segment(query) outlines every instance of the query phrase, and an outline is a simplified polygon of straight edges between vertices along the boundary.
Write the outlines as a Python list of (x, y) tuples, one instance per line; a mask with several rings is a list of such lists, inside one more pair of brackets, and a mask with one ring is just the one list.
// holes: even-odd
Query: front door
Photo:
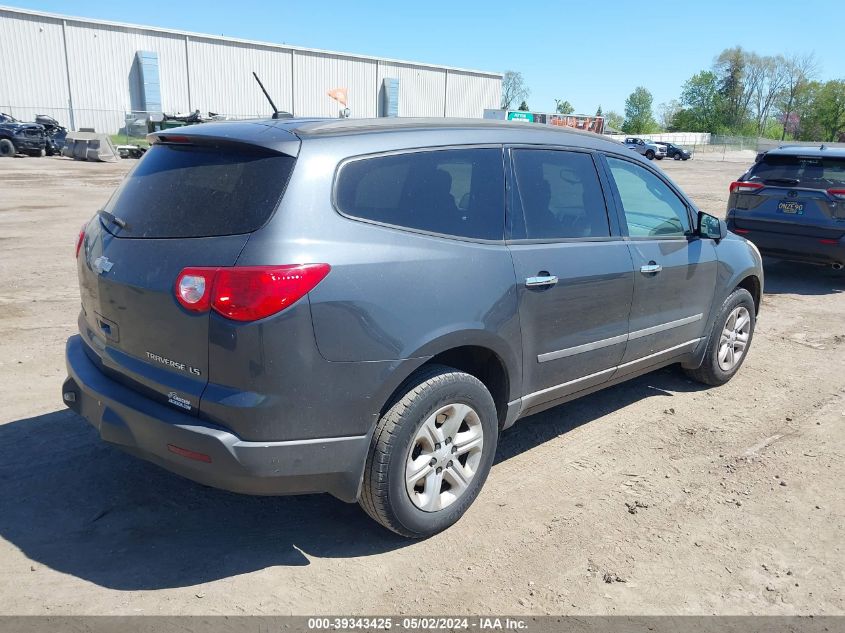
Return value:
[(519, 311), (523, 342), (523, 411), (609, 380), (625, 351), (634, 279), (630, 252), (607, 212), (602, 182), (592, 153), (546, 149), (512, 148), (509, 152), (511, 162), (510, 247), (518, 283)]
[(717, 273), (717, 261), (712, 240), (699, 238), (693, 232), (691, 207), (658, 173), (633, 161), (608, 155), (606, 161), (613, 185), (622, 228), (628, 235), (628, 246), (634, 266), (634, 296), (630, 314), (630, 330), (621, 370), (632, 370), (691, 351), (705, 334)]

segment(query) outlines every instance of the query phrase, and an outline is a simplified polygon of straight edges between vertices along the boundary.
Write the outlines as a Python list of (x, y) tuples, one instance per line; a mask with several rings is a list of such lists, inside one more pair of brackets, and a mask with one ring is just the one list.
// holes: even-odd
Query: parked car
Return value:
[(681, 147), (668, 142), (655, 141), (655, 144), (665, 148), (665, 153), (666, 157), (676, 160), (688, 160), (693, 156), (690, 152)]
[(831, 265), (840, 270), (845, 264), (845, 149), (790, 146), (770, 150), (760, 157), (751, 168), (730, 186), (727, 214), (727, 223), (730, 228), (755, 243), (762, 252), (782, 259)]
[(727, 232), (725, 223), (700, 211), (662, 172), (614, 142), (580, 131), (488, 121), (404, 119), (313, 121), (290, 119), (198, 125), (150, 134), (151, 147), (108, 202), (80, 231), (76, 252), (81, 298), (79, 333), (67, 341), (63, 401), (92, 424), (106, 442), (199, 482), (237, 492), (268, 495), (325, 492), (360, 505), (377, 522), (406, 537), (426, 537), (455, 523), (475, 499), (490, 470), (500, 433), (521, 418), (669, 364), (681, 364), (696, 381), (719, 386), (736, 374), (749, 350), (763, 285), (762, 259), (750, 243)]
[(650, 160), (656, 159), (661, 160), (666, 156), (666, 148), (653, 142), (644, 140), (636, 137), (627, 137), (624, 143), (627, 147), (641, 154)]
[(0, 157), (12, 157), (19, 153), (37, 156), (41, 156), (46, 146), (46, 139), (43, 126), (33, 123), (24, 123), (5, 113), (0, 113)]

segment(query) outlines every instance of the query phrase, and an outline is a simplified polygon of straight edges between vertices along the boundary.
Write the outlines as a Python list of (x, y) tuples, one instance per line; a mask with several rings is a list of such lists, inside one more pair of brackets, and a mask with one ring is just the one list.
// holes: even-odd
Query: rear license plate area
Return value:
[(793, 215), (804, 215), (804, 203), (793, 201), (783, 200), (778, 203), (777, 210), (782, 213)]

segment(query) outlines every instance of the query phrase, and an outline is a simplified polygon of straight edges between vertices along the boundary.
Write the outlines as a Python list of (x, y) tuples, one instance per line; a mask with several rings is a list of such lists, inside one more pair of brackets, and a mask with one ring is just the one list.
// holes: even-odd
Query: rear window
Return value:
[(783, 185), (793, 185), (811, 188), (823, 189), (845, 185), (845, 158), (829, 157), (811, 157), (783, 155), (766, 155), (760, 162), (755, 165), (749, 173), (748, 180), (764, 182), (768, 184)]
[(295, 162), (294, 158), (258, 148), (229, 148), (169, 145), (154, 145), (119, 187), (105, 209), (126, 223), (126, 227), (117, 232), (121, 237), (148, 238), (204, 237), (248, 233), (258, 229), (270, 218), (281, 197)]
[(481, 148), (413, 152), (354, 160), (343, 166), (338, 177), (336, 189), (336, 204), (341, 213), (353, 217), (400, 227), (468, 238), (502, 240), (504, 232), (504, 176), (501, 150)]

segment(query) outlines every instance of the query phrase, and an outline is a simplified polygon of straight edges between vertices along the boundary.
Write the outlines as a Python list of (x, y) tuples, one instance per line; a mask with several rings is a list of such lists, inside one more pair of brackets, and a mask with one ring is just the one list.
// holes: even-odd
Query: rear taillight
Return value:
[(730, 184), (729, 193), (733, 194), (734, 193), (751, 193), (763, 188), (764, 184), (748, 182), (735, 181)]
[(76, 244), (75, 253), (75, 257), (78, 258), (79, 253), (85, 237), (85, 231), (86, 225), (83, 225), (79, 233)]
[(845, 189), (837, 188), (835, 189), (828, 189), (827, 192), (829, 195), (840, 200), (845, 200)]
[(175, 295), (180, 304), (189, 311), (204, 312), (209, 310), (212, 287), (218, 268), (184, 268), (177, 278), (175, 286)]
[(204, 312), (211, 309), (227, 318), (238, 321), (253, 321), (273, 315), (285, 309), (303, 297), (325, 278), (331, 269), (328, 264), (304, 264), (285, 266), (256, 266), (211, 268), (193, 267), (184, 269), (177, 278), (174, 289), (177, 300), (186, 309), (195, 312)]

